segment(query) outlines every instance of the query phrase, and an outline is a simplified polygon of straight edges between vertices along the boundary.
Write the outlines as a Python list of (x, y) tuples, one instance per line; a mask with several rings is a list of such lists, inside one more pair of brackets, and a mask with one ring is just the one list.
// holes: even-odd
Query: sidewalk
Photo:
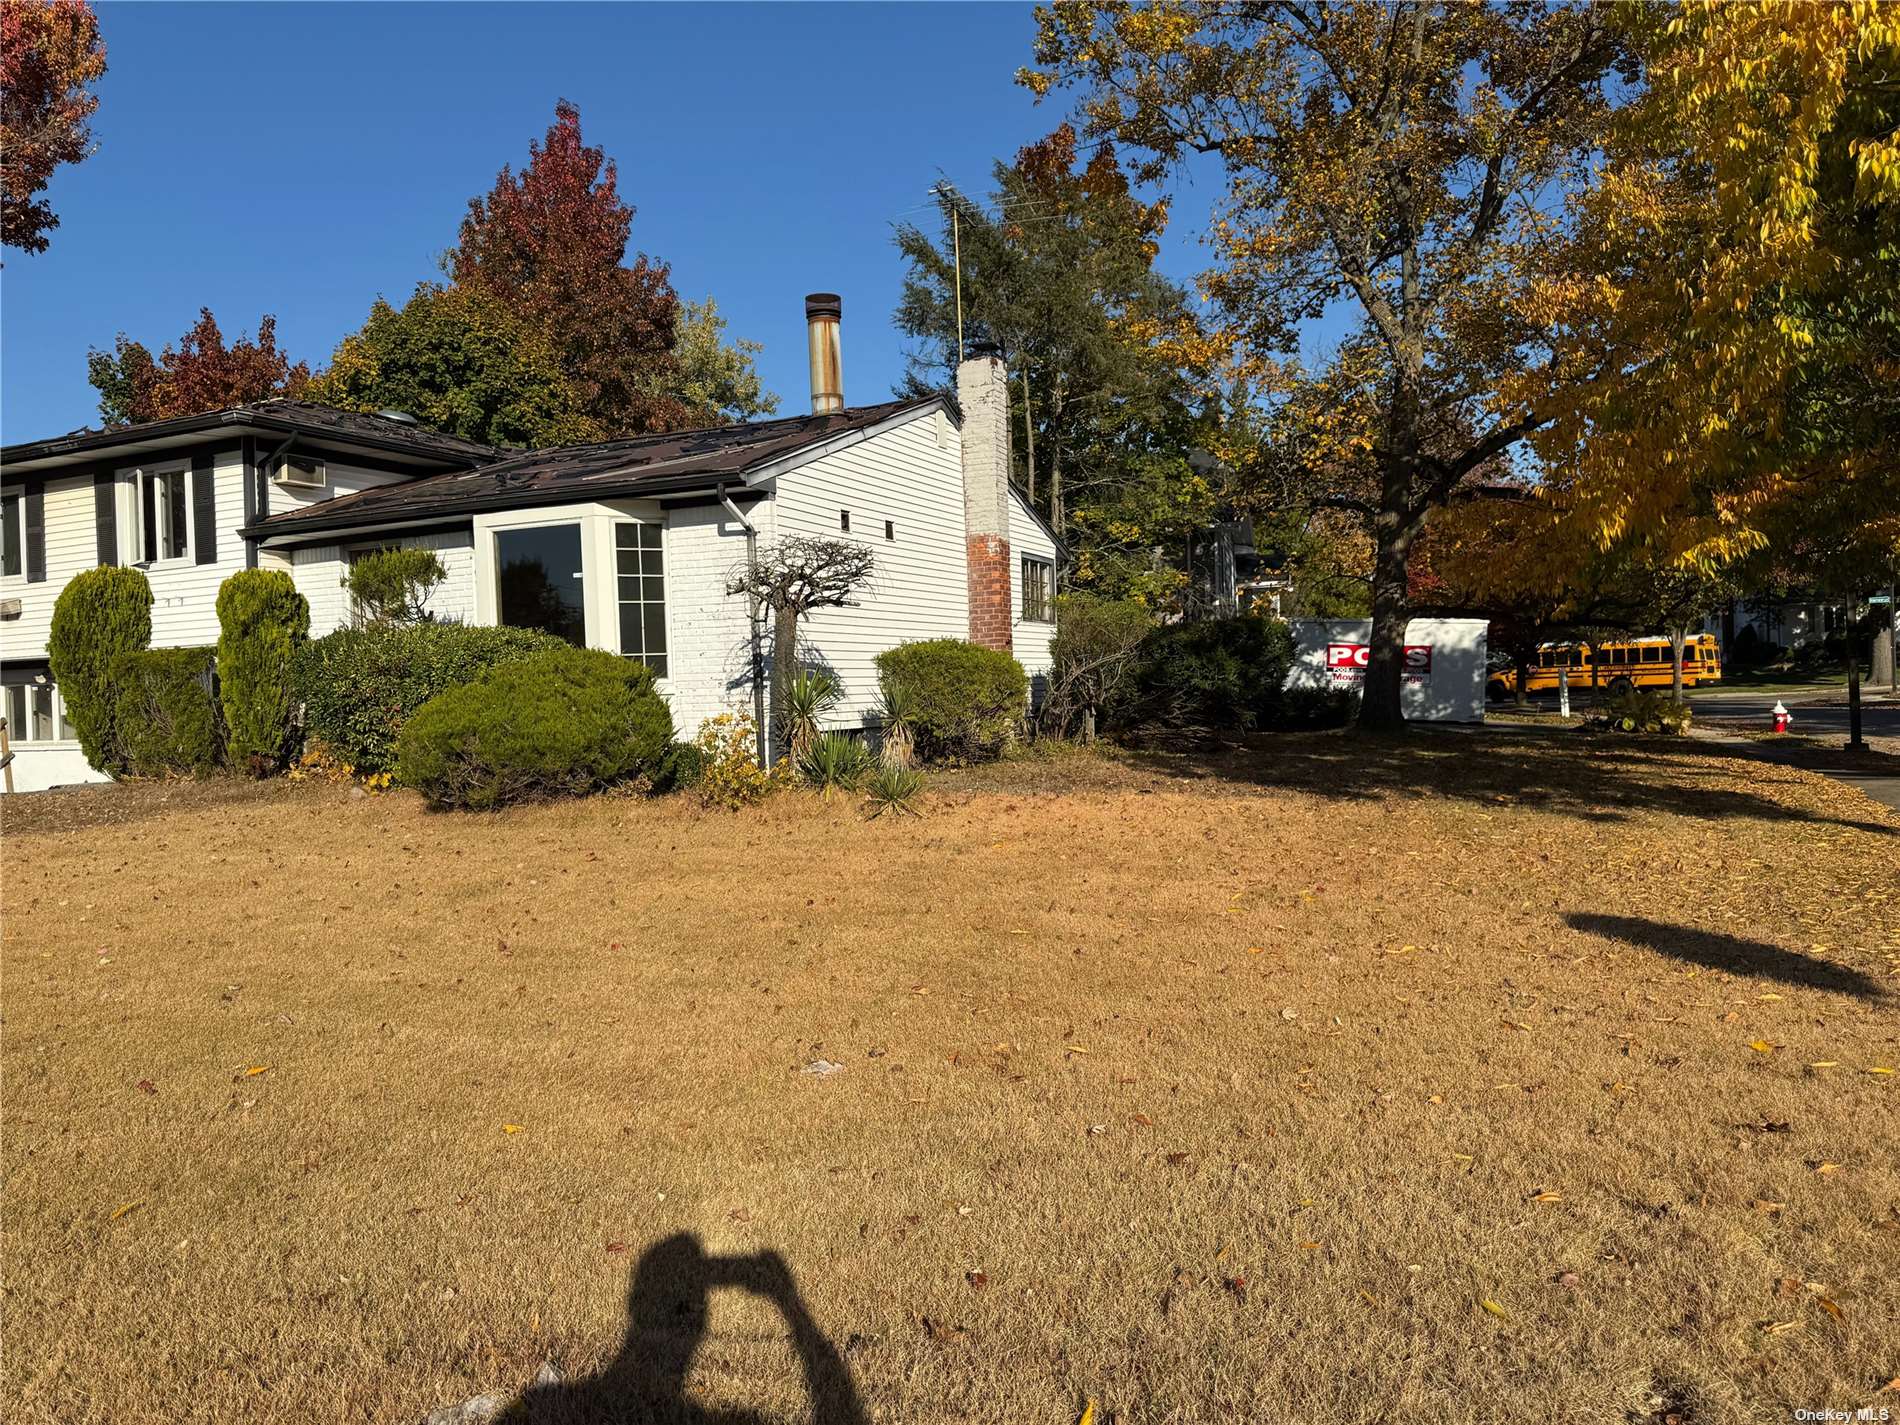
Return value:
[(1816, 766), (1808, 748), (1798, 743), (1781, 744), (1734, 736), (1707, 728), (1691, 726), (1688, 733), (1689, 738), (1731, 746), (1767, 762), (1821, 773), (1900, 813), (1900, 771), (1870, 770)]

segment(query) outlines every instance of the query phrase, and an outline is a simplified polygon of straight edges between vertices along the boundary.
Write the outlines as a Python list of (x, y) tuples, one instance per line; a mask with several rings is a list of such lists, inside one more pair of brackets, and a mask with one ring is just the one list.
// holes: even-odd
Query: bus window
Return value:
[(1686, 664), (1696, 661), (1698, 650), (1696, 645), (1690, 644), (1684, 646), (1683, 655), (1683, 662)]
[(1644, 645), (1641, 649), (1641, 662), (1646, 663), (1656, 663), (1661, 661), (1661, 649), (1654, 645)]

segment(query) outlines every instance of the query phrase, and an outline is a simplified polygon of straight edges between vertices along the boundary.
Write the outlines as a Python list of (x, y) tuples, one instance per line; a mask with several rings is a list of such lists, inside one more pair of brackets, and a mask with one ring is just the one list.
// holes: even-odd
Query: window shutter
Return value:
[(113, 474), (109, 469), (94, 472), (94, 487), (97, 562), (101, 565), (116, 565), (119, 561), (116, 510), (116, 482)]
[(151, 564), (158, 560), (157, 513), (158, 500), (153, 478), (142, 470), (135, 474), (136, 505), (139, 512), (141, 540), (140, 547), (142, 563)]
[(24, 565), (28, 582), (45, 581), (46, 575), (44, 480), (32, 480), (26, 484), (24, 494)]
[(192, 493), (194, 520), (192, 542), (196, 564), (216, 563), (216, 522), (213, 457), (207, 454), (192, 457)]

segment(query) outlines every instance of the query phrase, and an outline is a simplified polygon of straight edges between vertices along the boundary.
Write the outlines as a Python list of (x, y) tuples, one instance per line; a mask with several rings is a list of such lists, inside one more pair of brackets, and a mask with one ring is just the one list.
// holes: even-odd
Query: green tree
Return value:
[(228, 731), (227, 749), (231, 764), (261, 775), (278, 767), (290, 741), (292, 654), (309, 634), (309, 606), (288, 574), (277, 570), (246, 569), (229, 576), (219, 588), (216, 603), (220, 632), (217, 648), (217, 666), (223, 710)]
[(669, 391), (685, 408), (688, 427), (730, 425), (774, 414), (779, 406), (779, 396), (765, 390), (755, 364), (763, 344), (743, 339), (728, 342), (723, 338), (727, 325), (711, 297), (702, 302), (685, 302), (680, 307), (674, 353), (677, 368), (665, 383)]
[(584, 412), (581, 391), (563, 370), (557, 355), (539, 330), (495, 299), (475, 290), (424, 282), (400, 309), (378, 298), (362, 328), (339, 344), (329, 368), (311, 382), (305, 393), (313, 401), (355, 411), (401, 410), (434, 428), (497, 446), (547, 446), (601, 439), (602, 429)]
[(79, 572), (64, 586), (55, 602), (47, 642), (49, 670), (62, 695), (88, 764), (102, 771), (113, 771), (124, 763), (114, 728), (117, 693), (113, 675), (122, 655), (144, 649), (150, 643), (153, 596), (148, 579), (141, 570), (106, 565)]
[(906, 391), (938, 389), (951, 384), (958, 357), (958, 258), (964, 341), (991, 340), (1003, 348), (1012, 367), (1011, 398), (1019, 487), (1072, 547), (1071, 582), (1111, 596), (1134, 594), (1158, 602), (1179, 587), (1170, 560), (1213, 509), (1213, 489), (1188, 464), (1187, 454), (1206, 433), (1201, 392), (1184, 367), (1206, 356), (1184, 292), (1153, 269), (1167, 206), (1139, 200), (1107, 144), (1081, 163), (1074, 129), (1066, 125), (994, 169), (994, 189), (987, 208), (945, 187), (938, 189), (939, 222), (935, 233), (907, 223), (895, 239), (909, 269), (894, 321), (914, 342)]

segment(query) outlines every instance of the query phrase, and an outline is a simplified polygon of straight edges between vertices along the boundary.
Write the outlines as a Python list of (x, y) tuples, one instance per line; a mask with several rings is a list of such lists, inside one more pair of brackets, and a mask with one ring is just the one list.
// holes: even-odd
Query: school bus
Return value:
[[(1641, 637), (1636, 639), (1607, 641), (1591, 647), (1580, 643), (1548, 643), (1540, 646), (1525, 683), (1527, 692), (1554, 691), (1559, 687), (1559, 670), (1567, 667), (1569, 685), (1573, 692), (1593, 687), (1615, 693), (1631, 687), (1671, 687), (1673, 683), (1673, 658), (1670, 640), (1665, 637)], [(1713, 634), (1703, 633), (1686, 638), (1683, 654), (1682, 676), (1685, 689), (1721, 680), (1718, 642)], [(1486, 690), (1495, 700), (1515, 696), (1517, 675), (1515, 668), (1490, 672)]]

